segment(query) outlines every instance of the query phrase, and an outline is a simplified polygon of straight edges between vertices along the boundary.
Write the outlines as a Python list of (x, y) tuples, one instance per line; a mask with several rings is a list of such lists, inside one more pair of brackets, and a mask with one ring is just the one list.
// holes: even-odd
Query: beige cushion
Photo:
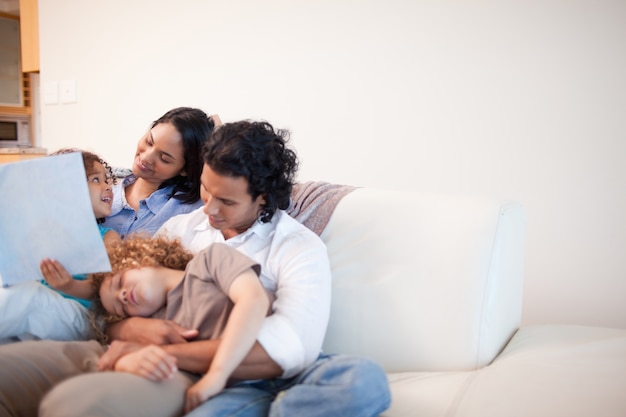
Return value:
[(382, 417), (520, 417), (587, 417), (591, 416), (614, 417), (623, 417), (626, 413), (626, 330), (564, 325), (524, 326), (518, 331), (501, 355), (490, 365), (478, 370), (463, 372), (410, 372), (389, 374), (392, 396), (391, 406)]
[(437, 195), (379, 190), (366, 188), (355, 190), (340, 201), (321, 237), (327, 243), (333, 275), (333, 294), (331, 318), (324, 346), (325, 351), (367, 355), (375, 359), (388, 371), (465, 370), (478, 368), (492, 361), (519, 326), (521, 310), (525, 223), (524, 210), (520, 204), (502, 199), (477, 196)]

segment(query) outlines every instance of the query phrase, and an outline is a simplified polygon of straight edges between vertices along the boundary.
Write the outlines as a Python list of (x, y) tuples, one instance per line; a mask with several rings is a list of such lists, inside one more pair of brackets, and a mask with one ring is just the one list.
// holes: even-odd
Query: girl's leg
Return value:
[(0, 288), (0, 334), (0, 338), (9, 338), (24, 335), (31, 335), (41, 339), (64, 340), (86, 340), (91, 333), (87, 309), (79, 303), (65, 298), (59, 294), (36, 281), (32, 281), (5, 288)]

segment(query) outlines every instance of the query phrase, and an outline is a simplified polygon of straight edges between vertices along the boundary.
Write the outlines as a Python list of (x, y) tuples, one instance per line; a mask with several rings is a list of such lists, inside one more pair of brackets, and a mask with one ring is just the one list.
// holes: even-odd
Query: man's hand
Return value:
[(136, 342), (113, 341), (107, 350), (99, 359), (97, 363), (97, 369), (100, 371), (107, 371), (114, 370), (116, 364), (119, 359), (128, 354), (136, 351), (145, 346)]
[(110, 325), (107, 331), (108, 335), (115, 340), (120, 340), (133, 341), (145, 345), (152, 344), (159, 345), (184, 343), (197, 337), (198, 331), (194, 329), (188, 329), (181, 326), (172, 321), (168, 320), (155, 319), (138, 317), (132, 317)]
[(176, 358), (167, 354), (161, 347), (154, 345), (149, 345), (141, 348), (140, 349), (122, 356), (117, 362), (114, 367), (115, 371), (128, 372), (142, 377), (152, 381), (162, 381), (171, 378), (177, 370), (176, 362)]

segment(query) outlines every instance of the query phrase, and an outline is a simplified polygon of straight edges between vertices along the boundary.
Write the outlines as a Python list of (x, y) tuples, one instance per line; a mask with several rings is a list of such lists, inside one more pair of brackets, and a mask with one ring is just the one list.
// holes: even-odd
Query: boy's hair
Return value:
[(91, 304), (91, 323), (97, 338), (101, 343), (106, 343), (107, 338), (104, 332), (104, 326), (114, 323), (124, 318), (106, 311), (99, 297), (99, 291), (103, 281), (106, 277), (132, 269), (149, 266), (154, 267), (159, 266), (184, 271), (189, 261), (193, 258), (193, 254), (185, 248), (178, 239), (171, 239), (164, 237), (151, 237), (140, 234), (134, 234), (120, 242), (109, 246), (107, 250), (112, 270), (111, 272), (91, 274), (90, 278), (94, 291), (95, 296)]
[(290, 197), (298, 166), (298, 160), (295, 152), (287, 147), (289, 139), (289, 131), (280, 129), (276, 130), (268, 122), (240, 121), (225, 124), (215, 130), (205, 145), (203, 151), (204, 163), (220, 175), (245, 178), (248, 183), (248, 192), (253, 200), (262, 194), (265, 200), (259, 218), (261, 222), (265, 223), (270, 221), (277, 209), (288, 209), (290, 202)]
[[(79, 152), (82, 155), (85, 172), (87, 177), (88, 177), (96, 172), (94, 166), (97, 161), (99, 163), (105, 168), (106, 180), (110, 185), (116, 184), (116, 178), (110, 165), (99, 156), (91, 152), (74, 148), (64, 148), (50, 154), (50, 156), (73, 153)], [(103, 218), (97, 218), (97, 223), (103, 223), (105, 219)]]

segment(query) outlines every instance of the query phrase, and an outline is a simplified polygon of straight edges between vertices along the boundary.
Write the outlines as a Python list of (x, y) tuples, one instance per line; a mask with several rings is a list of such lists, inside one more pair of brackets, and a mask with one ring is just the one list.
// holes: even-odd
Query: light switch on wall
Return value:
[(60, 103), (76, 103), (77, 101), (76, 80), (62, 80), (59, 86), (60, 94)]

